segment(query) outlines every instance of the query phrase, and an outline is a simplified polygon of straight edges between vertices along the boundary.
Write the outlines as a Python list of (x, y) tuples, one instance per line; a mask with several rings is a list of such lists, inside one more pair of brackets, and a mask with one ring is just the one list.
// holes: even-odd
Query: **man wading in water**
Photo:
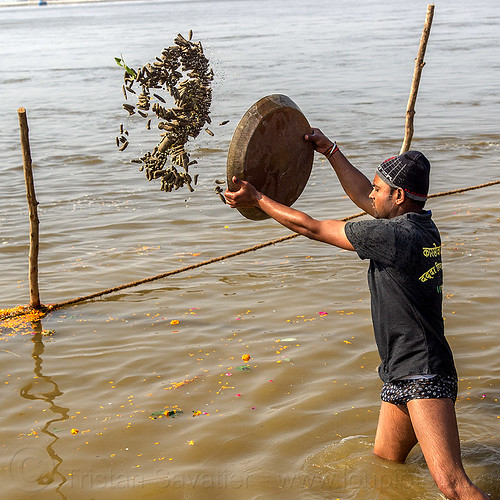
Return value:
[(377, 169), (373, 183), (351, 164), (331, 141), (317, 128), (304, 138), (314, 143), (315, 149), (330, 161), (346, 193), (355, 204), (375, 219), (352, 222), (333, 220), (318, 221), (304, 213), (278, 203), (259, 192), (250, 183), (232, 178), (239, 190), (235, 192), (226, 191), (225, 196), (231, 208), (258, 207), (284, 226), (297, 233), (344, 249), (356, 251), (360, 259), (371, 259), (368, 274), (374, 332), (381, 360), (379, 375), (384, 383), (381, 394), (382, 400), (374, 447), (375, 454), (385, 459), (404, 462), (411, 449), (419, 442), (433, 479), (444, 495), (451, 499), (489, 499), (486, 495), (470, 481), (463, 468), (454, 405), (457, 394), (457, 376), (450, 348), (445, 338), (442, 314), (442, 274), (440, 233), (431, 218), (431, 212), (423, 209), (428, 194), (430, 165), (422, 153), (411, 151), (384, 161)]

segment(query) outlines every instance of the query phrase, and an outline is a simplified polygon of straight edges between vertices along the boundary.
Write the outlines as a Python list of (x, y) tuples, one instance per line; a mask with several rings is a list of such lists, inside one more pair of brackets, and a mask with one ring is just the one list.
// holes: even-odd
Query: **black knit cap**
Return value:
[(402, 188), (409, 198), (420, 201), (426, 201), (429, 187), (430, 163), (428, 160), (421, 152), (415, 151), (409, 151), (397, 156), (387, 159), (378, 166), (377, 173), (382, 180), (392, 187), (397, 188)]

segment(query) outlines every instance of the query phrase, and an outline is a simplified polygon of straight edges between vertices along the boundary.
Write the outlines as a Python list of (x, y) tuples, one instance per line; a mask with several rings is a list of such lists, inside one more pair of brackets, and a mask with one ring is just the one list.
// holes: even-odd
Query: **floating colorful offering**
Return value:
[(179, 409), (174, 409), (170, 410), (164, 410), (154, 411), (150, 416), (150, 418), (154, 418), (153, 419), (165, 417), (170, 418), (174, 418), (178, 415), (183, 414), (183, 411)]
[(210, 414), (206, 412), (204, 412), (197, 410), (199, 411), (193, 411), (193, 417), (200, 416), (200, 415), (204, 415), (209, 416)]
[(184, 385), (188, 384), (199, 378), (196, 376), (191, 379), (186, 379), (182, 381), (178, 382), (171, 382), (171, 383), (170, 387), (165, 387), (165, 390), (176, 389)]
[[(51, 310), (51, 306), (43, 306), (43, 310), (35, 310), (28, 306), (21, 305), (10, 309), (0, 309), (0, 329), (7, 329), (14, 333), (27, 334), (33, 334), (37, 333), (34, 329), (34, 325), (42, 319)], [(55, 332), (51, 330), (45, 330), (39, 333), (43, 335), (50, 335)], [(5, 337), (0, 337), (1, 340), (9, 340)]]

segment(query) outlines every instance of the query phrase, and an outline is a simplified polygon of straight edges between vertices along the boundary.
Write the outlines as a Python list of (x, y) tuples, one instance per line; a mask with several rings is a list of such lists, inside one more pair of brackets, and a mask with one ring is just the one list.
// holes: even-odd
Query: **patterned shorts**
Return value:
[(396, 405), (406, 405), (408, 401), (415, 399), (451, 398), (455, 403), (457, 396), (457, 380), (451, 376), (437, 375), (431, 378), (427, 378), (407, 380), (398, 380), (384, 384), (381, 391), (381, 400)]

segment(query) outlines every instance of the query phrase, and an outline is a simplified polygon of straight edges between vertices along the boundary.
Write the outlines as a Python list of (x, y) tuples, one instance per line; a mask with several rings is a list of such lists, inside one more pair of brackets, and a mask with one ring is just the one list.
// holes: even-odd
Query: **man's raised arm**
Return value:
[(369, 214), (373, 216), (373, 207), (369, 195), (372, 190), (372, 183), (365, 175), (352, 165), (337, 147), (335, 143), (330, 140), (317, 128), (313, 128), (312, 133), (305, 136), (305, 140), (310, 141), (314, 143), (315, 150), (322, 154), (325, 154), (336, 173), (345, 192), (354, 203)]

